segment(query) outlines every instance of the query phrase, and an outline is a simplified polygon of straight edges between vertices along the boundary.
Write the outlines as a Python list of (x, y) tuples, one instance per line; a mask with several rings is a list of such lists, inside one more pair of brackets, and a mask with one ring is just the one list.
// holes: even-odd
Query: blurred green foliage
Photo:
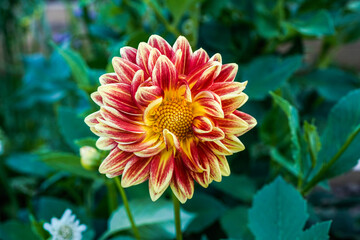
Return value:
[[(229, 157), (232, 175), (219, 183), (214, 183), (207, 189), (196, 186), (194, 197), (182, 206), (184, 239), (270, 239), (327, 239), (328, 231), (333, 239), (360, 239), (359, 215), (354, 213), (359, 205), (359, 191), (355, 197), (346, 195), (344, 200), (329, 189), (308, 194), (316, 185), (327, 186), (326, 180), (351, 170), (360, 158), (360, 87), (359, 70), (340, 66), (333, 60), (337, 49), (360, 38), (360, 0), (221, 0), (105, 0), (62, 1), (69, 14), (69, 24), (64, 32), (53, 36), (46, 18), (46, 1), (3, 0), (0, 6), (1, 65), (0, 72), (2, 83), (0, 90), (0, 185), (3, 190), (0, 199), (0, 237), (11, 240), (24, 239), (45, 239), (49, 236), (41, 227), (53, 217), (60, 217), (66, 208), (71, 208), (81, 221), (88, 226), (84, 239), (133, 239), (131, 229), (125, 217), (124, 209), (113, 182), (98, 173), (84, 169), (80, 162), (79, 149), (83, 146), (94, 146), (95, 138), (83, 121), (84, 116), (98, 109), (88, 96), (97, 89), (99, 75), (112, 70), (111, 57), (119, 55), (119, 49), (124, 46), (136, 47), (142, 41), (146, 41), (151, 34), (159, 34), (172, 44), (178, 35), (184, 35), (195, 49), (203, 47), (209, 54), (221, 53), (224, 63), (234, 62), (240, 65), (236, 81), (249, 81), (245, 92), (251, 97), (242, 110), (256, 117), (258, 124), (255, 129), (242, 138), (248, 150)], [(150, 203), (146, 183), (126, 190), (142, 234), (150, 239), (174, 239), (172, 208), (168, 192), (156, 203)], [(313, 54), (309, 45), (313, 42), (319, 43), (319, 54)], [(34, 41), (27, 41), (25, 36), (32, 36)], [(273, 222), (281, 223), (274, 228)], [(271, 184), (261, 187), (276, 178)]]

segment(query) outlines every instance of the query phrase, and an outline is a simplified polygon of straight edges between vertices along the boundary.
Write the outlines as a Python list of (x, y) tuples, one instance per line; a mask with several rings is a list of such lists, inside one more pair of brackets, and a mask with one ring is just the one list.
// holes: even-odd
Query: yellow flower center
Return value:
[(192, 118), (192, 112), (190, 104), (185, 101), (177, 100), (165, 100), (155, 111), (155, 123), (153, 126), (154, 132), (162, 132), (164, 128), (176, 135), (180, 139), (185, 137), (191, 132)]

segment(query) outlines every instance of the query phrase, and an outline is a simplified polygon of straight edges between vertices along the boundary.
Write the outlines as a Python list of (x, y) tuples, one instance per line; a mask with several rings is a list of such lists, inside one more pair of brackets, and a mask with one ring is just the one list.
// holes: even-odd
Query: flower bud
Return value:
[(84, 168), (88, 170), (94, 170), (98, 168), (100, 163), (100, 158), (101, 156), (99, 152), (94, 148), (89, 146), (85, 146), (80, 148), (81, 163)]

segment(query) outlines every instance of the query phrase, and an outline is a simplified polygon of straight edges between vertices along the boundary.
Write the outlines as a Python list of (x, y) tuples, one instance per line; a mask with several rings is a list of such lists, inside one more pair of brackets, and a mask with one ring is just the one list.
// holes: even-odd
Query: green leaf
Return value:
[(318, 157), (319, 167), (328, 162), (337, 157), (335, 164), (334, 163), (323, 177), (330, 178), (339, 175), (347, 171), (357, 164), (360, 154), (360, 109), (359, 105), (360, 101), (360, 90), (355, 90), (344, 97), (333, 107), (328, 117), (328, 120), (324, 130), (321, 136), (322, 147)]
[(60, 129), (60, 131), (66, 142), (75, 152), (78, 152), (79, 147), (75, 144), (75, 140), (83, 138), (92, 137), (94, 136), (91, 132), (89, 128), (85, 123), (83, 118), (79, 116), (75, 110), (71, 108), (67, 107), (60, 106), (57, 111), (58, 115), (57, 117), (58, 121), (58, 125)]
[(321, 148), (321, 143), (320, 138), (318, 134), (316, 126), (305, 121), (303, 129), (304, 129), (304, 139), (308, 146), (308, 150), (310, 154), (311, 158), (312, 166), (314, 168), (316, 164), (317, 160), (317, 155)]
[(270, 94), (273, 98), (276, 104), (283, 110), (286, 115), (288, 119), (288, 123), (290, 131), (291, 141), (291, 147), (292, 157), (295, 163), (298, 170), (301, 170), (302, 165), (301, 158), (301, 152), (299, 136), (300, 127), (299, 124), (299, 117), (297, 109), (293, 106), (286, 100), (279, 96), (273, 93)]
[(93, 179), (103, 179), (101, 175), (97, 172), (88, 171), (82, 167), (80, 161), (80, 157), (70, 153), (56, 152), (53, 152), (49, 153), (45, 153), (40, 155), (41, 160), (47, 164), (55, 169), (68, 172), (76, 176)]
[(306, 84), (306, 86), (311, 86), (317, 90), (321, 96), (330, 101), (338, 101), (342, 97), (349, 93), (350, 91), (355, 90), (360, 87), (360, 81), (357, 77), (350, 73), (336, 68), (331, 68), (327, 69), (324, 69), (316, 71), (299, 78), (297, 81), (302, 84)]
[(302, 233), (302, 229), (308, 217), (306, 210), (306, 202), (297, 191), (280, 177), (278, 177), (274, 182), (264, 187), (255, 195), (252, 207), (249, 212), (249, 228), (255, 236), (257, 240), (266, 240), (270, 239), (275, 240), (280, 240), (295, 239)]
[(333, 35), (335, 32), (334, 24), (332, 19), (328, 11), (324, 10), (320, 10), (315, 12), (313, 12), (302, 15), (294, 19), (290, 20), (290, 25), (296, 29), (299, 32), (305, 35), (310, 36), (316, 36)]
[(328, 240), (329, 238), (328, 233), (331, 225), (331, 221), (328, 221), (324, 222), (318, 223), (312, 226), (308, 229), (303, 232), (297, 240), (315, 240), (313, 239), (320, 240)]
[(25, 240), (23, 239), (30, 240), (39, 240), (38, 236), (34, 233), (32, 231), (30, 226), (19, 221), (15, 220), (10, 220), (8, 221), (0, 224), (0, 237), (1, 239), (12, 240)]
[(271, 147), (270, 150), (270, 155), (273, 161), (274, 161), (287, 170), (295, 176), (299, 176), (300, 172), (299, 170), (294, 163), (282, 155), (275, 147)]
[(50, 173), (54, 171), (55, 170), (51, 168), (45, 164), (39, 159), (38, 155), (34, 154), (22, 153), (17, 153), (19, 154), (14, 154), (9, 156), (6, 160), (6, 165), (13, 170), (21, 173), (35, 176), (44, 177), (48, 176)]
[[(172, 202), (160, 199), (153, 203), (150, 199), (137, 199), (130, 202), (130, 208), (137, 226), (143, 239), (168, 239), (175, 238), (174, 220), (173, 207)], [(100, 238), (105, 240), (105, 238), (121, 231), (130, 230), (131, 226), (126, 214), (125, 207), (122, 205), (113, 213), (108, 222), (109, 228), (107, 232)], [(180, 213), (182, 222), (181, 221), (183, 232), (195, 216), (183, 210)]]
[(236, 239), (248, 239), (246, 240), (254, 239), (254, 237), (250, 231), (248, 227), (248, 208), (243, 206), (239, 206), (229, 210), (221, 217), (220, 222), (222, 228), (225, 232), (229, 238)]
[(260, 100), (264, 99), (267, 95), (269, 91), (275, 90), (284, 85), (287, 80), (301, 67), (302, 60), (302, 56), (296, 55), (297, 56), (292, 56), (282, 59), (280, 57), (272, 56), (265, 56), (257, 58), (242, 69), (242, 81), (249, 81), (245, 92), (249, 95), (251, 100)]
[(58, 47), (55, 43), (51, 43), (51, 44), (54, 48), (65, 60), (68, 64), (71, 70), (74, 79), (80, 88), (87, 90), (87, 89), (91, 88), (90, 79), (88, 75), (88, 67), (81, 55), (74, 51), (69, 48), (62, 48)]
[[(186, 231), (188, 233), (199, 233), (212, 224), (223, 214), (226, 208), (220, 201), (210, 195), (198, 192), (199, 193), (194, 194), (193, 198), (187, 201), (182, 207), (189, 212), (196, 214), (196, 216), (188, 227)], [(203, 203), (206, 202), (206, 204)]]
[(210, 186), (212, 186), (223, 192), (228, 194), (236, 198), (247, 202), (251, 202), (252, 198), (254, 195), (256, 191), (256, 185), (254, 181), (250, 178), (245, 175), (240, 175), (232, 174), (228, 177), (224, 177), (221, 182), (215, 182)]
[(300, 240), (315, 239), (323, 240), (328, 239), (327, 234), (330, 226), (330, 222), (325, 222), (315, 225), (303, 232), (303, 229), (308, 217), (306, 210), (307, 206), (306, 202), (295, 188), (284, 181), (281, 177), (277, 177), (273, 182), (259, 190), (254, 199), (252, 208), (249, 211), (249, 228), (255, 236), (256, 240), (266, 240), (270, 239), (275, 240), (280, 240), (295, 239)]
[(203, 1), (201, 0), (185, 0), (181, 1), (175, 0), (166, 0), (166, 5), (169, 10), (173, 16), (174, 18), (174, 20), (173, 21), (175, 26), (177, 25), (186, 11), (193, 5), (198, 4), (196, 3)]

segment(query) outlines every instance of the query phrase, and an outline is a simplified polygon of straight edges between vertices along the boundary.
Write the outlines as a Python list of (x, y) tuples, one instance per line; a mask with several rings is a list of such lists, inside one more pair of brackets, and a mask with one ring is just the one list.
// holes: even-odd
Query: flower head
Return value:
[(238, 110), (249, 98), (243, 91), (247, 83), (233, 82), (239, 67), (235, 64), (222, 64), (221, 55), (216, 54), (210, 58), (203, 48), (193, 52), (186, 38), (179, 36), (172, 48), (163, 38), (152, 34), (147, 43), (141, 42), (137, 48), (123, 47), (120, 51), (121, 57), (114, 57), (112, 61), (115, 72), (100, 76), (101, 87), (90, 96), (100, 106), (100, 110), (88, 116), (85, 121), (94, 133), (100, 137), (97, 142), (97, 148), (111, 151), (100, 166), (99, 171), (110, 177), (121, 175), (123, 187), (139, 184), (149, 179), (149, 189), (152, 200), (157, 200), (169, 186), (180, 201), (184, 202), (192, 197), (194, 189), (194, 180), (206, 188), (213, 180), (221, 181), (222, 176), (228, 176), (230, 171), (226, 156), (243, 150), (244, 146), (237, 137), (245, 133), (256, 125), (256, 120), (249, 115)]
[(51, 224), (47, 223), (44, 223), (44, 229), (48, 231), (51, 235), (51, 239), (54, 240), (81, 240), (82, 238), (82, 232), (86, 230), (86, 225), (82, 224), (80, 226), (79, 220), (76, 220), (76, 216), (72, 214), (71, 210), (67, 209), (62, 216), (61, 219), (53, 218), (51, 220)]
[(84, 146), (80, 148), (81, 164), (85, 169), (90, 170), (92, 170), (97, 169), (100, 163), (101, 154), (99, 153), (97, 149), (90, 146)]

